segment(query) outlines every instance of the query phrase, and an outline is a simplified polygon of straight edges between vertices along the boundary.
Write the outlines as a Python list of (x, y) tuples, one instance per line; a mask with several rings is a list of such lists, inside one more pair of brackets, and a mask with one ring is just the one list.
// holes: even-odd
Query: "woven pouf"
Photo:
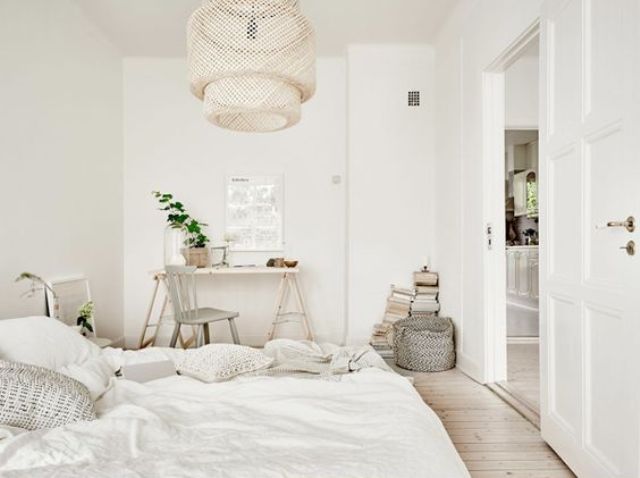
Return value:
[(420, 318), (413, 317), (397, 321), (394, 326), (394, 350), (395, 362), (399, 367), (410, 370), (424, 372), (436, 372), (451, 369), (455, 364), (454, 326), (450, 318), (432, 316), (434, 317)]

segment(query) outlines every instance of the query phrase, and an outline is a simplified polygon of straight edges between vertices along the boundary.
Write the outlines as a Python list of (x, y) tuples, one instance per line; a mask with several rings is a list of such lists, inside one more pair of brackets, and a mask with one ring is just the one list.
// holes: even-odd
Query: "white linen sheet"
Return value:
[[(399, 375), (371, 368), (331, 380), (284, 377), (240, 377), (225, 383), (205, 384), (189, 377), (174, 376), (142, 384), (113, 378), (106, 391), (96, 404), (99, 420), (29, 433), (0, 427), (0, 477), (116, 477), (120, 478), (139, 477), (338, 478), (465, 478), (469, 475), (438, 418), (424, 403), (408, 381)], [(111, 349), (105, 352), (112, 360), (128, 363), (179, 358), (181, 351), (164, 349), (124, 352)]]

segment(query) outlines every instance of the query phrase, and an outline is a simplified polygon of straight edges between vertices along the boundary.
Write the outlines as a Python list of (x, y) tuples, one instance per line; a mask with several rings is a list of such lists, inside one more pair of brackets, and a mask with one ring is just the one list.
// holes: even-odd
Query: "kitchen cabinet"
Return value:
[(520, 172), (529, 169), (538, 170), (538, 141), (533, 141), (529, 143), (523, 144), (507, 145), (505, 151), (508, 171)]
[(529, 266), (531, 281), (530, 297), (534, 299), (539, 299), (539, 261), (537, 251), (536, 252), (535, 257), (529, 257)]
[(507, 292), (509, 300), (526, 301), (537, 302), (539, 295), (539, 255), (537, 246), (511, 246), (506, 249), (507, 277)]
[(517, 294), (518, 286), (516, 280), (518, 273), (517, 269), (518, 267), (518, 254), (507, 249), (507, 292), (510, 294)]

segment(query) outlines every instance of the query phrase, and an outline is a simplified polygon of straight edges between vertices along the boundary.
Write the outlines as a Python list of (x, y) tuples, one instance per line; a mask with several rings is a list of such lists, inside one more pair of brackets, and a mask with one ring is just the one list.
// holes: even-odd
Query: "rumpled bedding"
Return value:
[(346, 374), (369, 368), (374, 368), (393, 373), (393, 371), (380, 356), (370, 346), (342, 347), (332, 344), (320, 344), (308, 341), (298, 341), (287, 339), (277, 339), (267, 343), (262, 351), (274, 360), (269, 368), (252, 373), (251, 375), (274, 376), (293, 376), (311, 378), (334, 378), (339, 379), (340, 375)]
[[(264, 349), (276, 359), (274, 376), (242, 376), (228, 382), (208, 384), (187, 377), (173, 376), (142, 384), (106, 376), (103, 368), (168, 359), (177, 361), (185, 351), (169, 349), (148, 349), (136, 352), (108, 349), (102, 354), (106, 364), (92, 364), (90, 370), (76, 370), (69, 372), (93, 378), (98, 420), (32, 432), (0, 427), (0, 477), (100, 477), (137, 478), (141, 477), (326, 478), (461, 478), (469, 475), (438, 418), (424, 403), (406, 379), (392, 372), (367, 350), (281, 342)], [(315, 374), (325, 378), (338, 376), (339, 380), (301, 380), (295, 376), (283, 376), (287, 370), (294, 373)]]

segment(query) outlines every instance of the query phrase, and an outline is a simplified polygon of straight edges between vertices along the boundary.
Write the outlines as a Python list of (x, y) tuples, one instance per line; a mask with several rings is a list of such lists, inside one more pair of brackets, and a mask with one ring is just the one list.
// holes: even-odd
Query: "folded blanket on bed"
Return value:
[(319, 344), (308, 341), (298, 341), (286, 339), (277, 339), (266, 343), (263, 352), (274, 360), (272, 366), (267, 369), (251, 373), (254, 376), (267, 376), (290, 375), (312, 378), (335, 378), (348, 373), (368, 368), (375, 368), (385, 371), (394, 372), (370, 346), (342, 347), (330, 344)]

